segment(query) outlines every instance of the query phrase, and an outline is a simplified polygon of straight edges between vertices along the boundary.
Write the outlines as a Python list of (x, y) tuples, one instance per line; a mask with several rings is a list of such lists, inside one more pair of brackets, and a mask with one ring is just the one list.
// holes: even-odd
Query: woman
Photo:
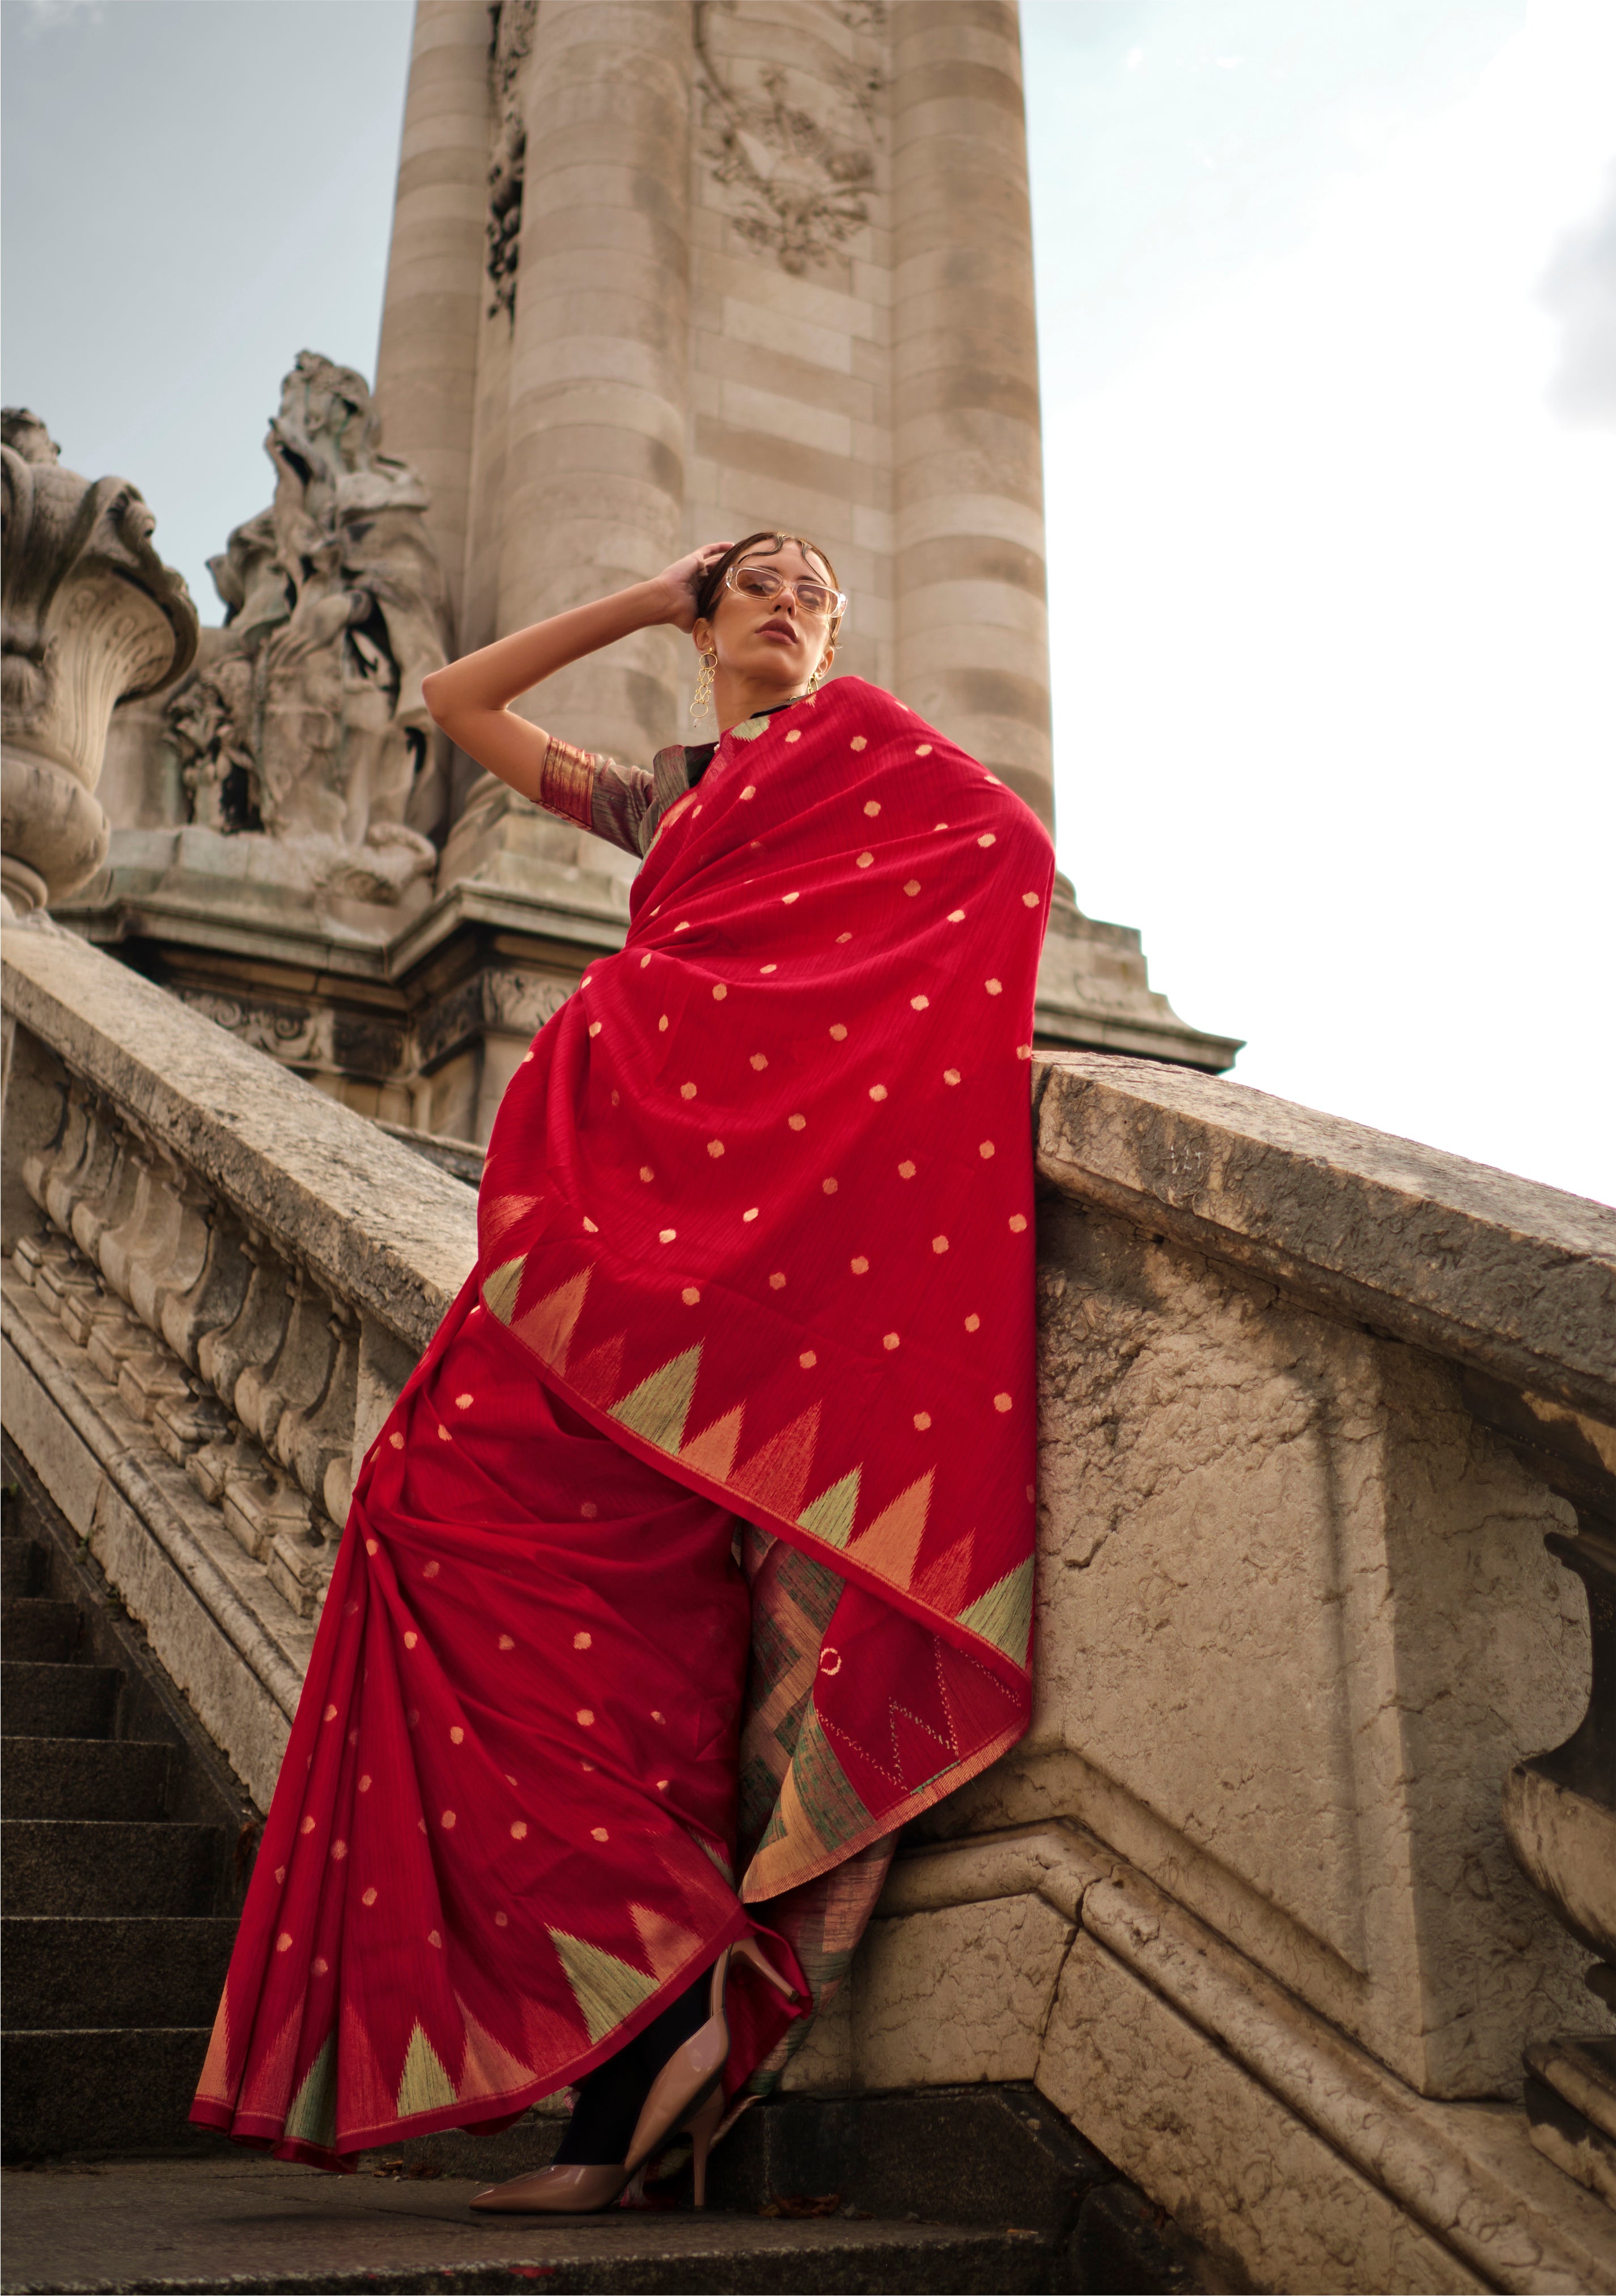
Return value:
[[(562, 2212), (608, 2204), (678, 2128), (691, 2128), (700, 2172), (719, 2119), (768, 2087), (841, 1980), (881, 1887), (898, 1827), (1014, 1743), (1028, 1716), (1034, 1450), (1032, 1171), (1027, 1108), (1032, 995), (1054, 862), (1042, 826), (992, 775), (890, 696), (851, 676), (824, 686), (846, 603), (825, 554), (803, 538), (767, 532), (691, 554), (652, 580), (505, 638), (427, 679), (428, 706), (459, 745), (529, 798), (643, 855), (622, 953), (598, 960), (528, 1053), (499, 1110), (480, 1199), (480, 1260), (363, 1464), (193, 2117), (282, 2156), (342, 2168), (359, 2149), (455, 2125), (495, 2129), (569, 2082), (579, 2095), (556, 2166), (480, 2195), (473, 2206)], [(666, 621), (692, 634), (718, 741), (660, 751), (648, 774), (572, 748), (510, 713), (511, 701), (576, 658)]]

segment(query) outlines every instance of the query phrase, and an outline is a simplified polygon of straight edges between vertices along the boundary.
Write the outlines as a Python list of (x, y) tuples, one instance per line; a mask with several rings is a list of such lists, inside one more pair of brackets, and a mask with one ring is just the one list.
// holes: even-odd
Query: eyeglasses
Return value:
[(773, 601), (789, 595), (805, 616), (820, 621), (838, 618), (846, 611), (849, 602), (847, 594), (812, 578), (790, 584), (775, 568), (749, 562), (731, 566), (725, 576), (726, 586), (742, 595), (762, 601)]

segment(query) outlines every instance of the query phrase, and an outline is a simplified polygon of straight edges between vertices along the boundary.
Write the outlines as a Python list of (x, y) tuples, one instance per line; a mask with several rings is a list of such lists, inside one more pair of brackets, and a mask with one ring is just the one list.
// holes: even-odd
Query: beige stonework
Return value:
[(155, 520), (136, 488), (117, 477), (91, 481), (59, 463), (59, 450), (40, 419), (27, 408), (6, 408), (0, 422), (5, 545), (0, 587), (0, 642), (4, 650), (3, 753), (0, 772), (0, 917), (18, 916), (71, 893), (96, 871), (109, 849), (110, 818), (96, 795), (112, 715), (119, 699), (148, 697), (187, 668), (197, 651), (198, 618), (183, 578), (160, 559), (151, 541)]
[[(1037, 344), (1018, 12), (1010, 0), (500, 0), (490, 19), (482, 0), (420, 0), (377, 387), (393, 447), (428, 476), (463, 650), (652, 572), (697, 543), (780, 526), (808, 532), (828, 551), (854, 603), (838, 639), (837, 666), (892, 690), (988, 763), (1051, 824), (1054, 815)], [(1136, 932), (1080, 917), (1062, 881), (1040, 980), (1038, 1038), (1227, 1067), (1239, 1044), (1186, 1026), (1149, 984)], [(671, 739), (711, 737), (686, 715), (694, 663), (688, 644), (660, 627), (568, 668), (517, 706), (566, 739), (640, 763)], [(537, 889), (557, 867), (607, 876), (620, 868), (588, 834), (546, 822), (463, 761), (439, 882)]]
[(1489, 2284), (1409, 2219), (1398, 2205), (1219, 2052), (1088, 1938), (1081, 1938), (1062, 1972), (1057, 2028), (1040, 2070), (1042, 2090), (1167, 2209), (1191, 2236), (1235, 2259), (1256, 2285), (1299, 2291), (1352, 2289), (1444, 2292), (1485, 2288)]
[(896, 1865), (849, 1983), (841, 2055), (804, 2054), (803, 2086), (883, 2087), (895, 2064), (913, 2081), (970, 2079), (937, 2030), (941, 1997), (971, 2001), (965, 2025), (1001, 2054), (1011, 2025), (1004, 1956), (1006, 1921), (1020, 1932), (1030, 1905), (1045, 1909), (1038, 1946), (1018, 1967), (1014, 2021), (1026, 2075), (1211, 2252), (1235, 2284), (1276, 2288), (1601, 2288), (1616, 2267), (1616, 2221), (1537, 2152), (1522, 2113), (1495, 2103), (1449, 2104), (1424, 2099), (1092, 1833), (1056, 1823), (912, 1852)]
[[(833, 2092), (1029, 2079), (1216, 2258), (1230, 2286), (1602, 2291), (1616, 2280), (1616, 2215), (1536, 2146), (1519, 2092), (1522, 2045), (1599, 2022), (1576, 1946), (1509, 1862), (1499, 1802), (1505, 1772), (1573, 1726), (1587, 1694), (1587, 1622), (1579, 1588), (1539, 1547), (1614, 1457), (1616, 1214), (1245, 1091), (1149, 1064), (1094, 1055), (1033, 1062), (1042, 1176), (1040, 1337), (1046, 1383), (1039, 1554), (1043, 1587), (1035, 1733), (906, 1842), (837, 2006), (795, 2062), (791, 2086)], [(256, 1795), (268, 1795), (349, 1476), (475, 1250), (472, 1193), (164, 993), (44, 921), (5, 934), (5, 1424)]]
[(882, 2089), (982, 2080), (1024, 2081), (1036, 2077), (1049, 2001), (1071, 1937), (1070, 1926), (1038, 1896), (1029, 1894), (873, 1923), (861, 1950), (858, 1989), (851, 2012), (856, 2078), (861, 2086)]
[[(393, 439), (440, 487), (436, 526), (472, 644), (596, 590), (643, 577), (694, 542), (783, 521), (820, 538), (856, 601), (838, 659), (939, 721), (1052, 816), (1036, 339), (1018, 20), (1007, 0), (501, 0), (482, 106), (472, 100), (472, 0), (426, 0), (420, 11), (378, 381)], [(688, 648), (650, 632), (552, 682), (547, 720), (566, 737), (639, 756), (669, 738), (688, 693)], [(508, 311), (489, 278), (468, 387), (472, 183), (480, 157), (521, 146), (521, 249)]]
[(471, 416), (477, 381), (480, 324), (486, 294), (483, 276), (492, 103), (487, 17), (455, 0), (418, 0), (406, 109), (402, 136), (386, 292), (387, 321), (375, 386), (431, 494), (434, 532), (455, 614), (459, 617), (471, 483)]
[[(1431, 2094), (1488, 2095), (1513, 2083), (1520, 2046), (1570, 2013), (1582, 1964), (1515, 1870), (1497, 1823), (1497, 1784), (1516, 1748), (1557, 1742), (1586, 1703), (1587, 1630), (1578, 1589), (1542, 1547), (1543, 1532), (1571, 1526), (1571, 1513), (1469, 1421), (1448, 1367), (1335, 1324), (1102, 1212), (1063, 1208), (1045, 1224), (1043, 1557), (1039, 1712), (1008, 1774), (977, 1792), (1002, 1824), (1074, 1790), (1087, 1818), (1093, 1778), (1138, 1856), (1151, 1853), (1129, 1806), (1162, 1824), (1174, 1887), (1240, 1939), (1254, 1900), (1270, 1955), (1288, 1931), (1287, 1980)], [(1388, 1893), (1369, 1879), (1395, 1870), (1404, 1885)], [(1091, 1775), (1080, 1782), (1061, 1767), (1070, 1751)]]
[[(203, 635), (195, 672), (177, 688), (116, 712), (109, 741), (107, 865), (58, 912), (100, 947), (137, 944), (150, 976), (357, 1112), (439, 1138), (439, 1153), (465, 1157), (488, 1137), (500, 1095), (536, 1026), (626, 928), (631, 857), (539, 808), (443, 745), (420, 710), (419, 674), (442, 655), (655, 570), (691, 542), (784, 521), (819, 536), (854, 598), (838, 660), (933, 715), (1050, 817), (1051, 787), (1034, 312), (1016, 11), (997, 0), (420, 0), (403, 136), (377, 385), (305, 355), (292, 370), (267, 444), (278, 472), (275, 507), (238, 530), (216, 570), (233, 620)], [(1185, 1025), (1150, 982), (1137, 931), (1081, 916), (1060, 883), (1040, 972), (1034, 1038), (1225, 1068), (1238, 1043)], [(712, 733), (688, 718), (690, 648), (663, 627), (570, 668), (520, 705), (567, 738), (641, 762), (670, 738)]]

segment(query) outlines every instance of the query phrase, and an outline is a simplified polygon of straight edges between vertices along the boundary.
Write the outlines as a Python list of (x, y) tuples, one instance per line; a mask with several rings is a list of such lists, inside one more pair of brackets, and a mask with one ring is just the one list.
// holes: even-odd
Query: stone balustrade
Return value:
[(46, 922), (7, 934), (4, 1216), (8, 1429), (55, 1459), (72, 1516), (119, 1587), (145, 1585), (144, 1619), (157, 1650), (262, 1804), (269, 1794), (359, 1461), (475, 1254), (472, 1192), (157, 988)]
[[(1616, 2284), (1616, 2215), (1602, 2202), (1601, 2005), (1583, 1984), (1609, 1874), (1605, 1722), (1589, 1717), (1589, 1604), (1562, 1551), (1589, 1563), (1616, 1509), (1616, 1213), (1183, 1070), (1097, 1054), (1034, 1059), (1040, 1204), (1041, 1472), (1036, 1716), (1024, 1743), (913, 1829), (846, 1987), (792, 2069), (794, 2086), (834, 2090), (1030, 2079), (1241, 2284), (1260, 2288), (1597, 2290)], [(46, 920), (5, 932), (5, 1424), (260, 1803), (270, 1792), (356, 1463), (473, 1259), (474, 1196), (457, 1178)], [(1512, 1856), (1500, 1792), (1530, 1772), (1545, 1898)], [(1587, 1848), (1578, 1896), (1548, 1819)], [(1571, 2087), (1592, 2110), (1565, 2135)]]

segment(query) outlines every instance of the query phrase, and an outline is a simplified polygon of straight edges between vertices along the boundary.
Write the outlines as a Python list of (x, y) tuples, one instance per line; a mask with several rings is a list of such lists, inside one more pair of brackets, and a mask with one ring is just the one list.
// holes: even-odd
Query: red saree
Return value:
[[(406, 1387), (362, 1471), (192, 2117), (282, 2155), (337, 2167), (359, 2148), (447, 2126), (498, 2127), (616, 2051), (733, 1938), (767, 1922), (823, 2008), (874, 1904), (898, 1828), (1013, 1744), (1027, 1725), (1034, 1513), (1033, 1201), (1027, 1083), (1033, 988), (1054, 865), (1046, 832), (994, 777), (889, 696), (850, 677), (778, 713), (730, 729), (699, 783), (669, 809), (635, 885), (630, 933), (540, 1033), (501, 1105), (480, 1191), (479, 1267)], [(726, 2092), (770, 2087), (802, 2031), (773, 1995), (741, 1982)]]

